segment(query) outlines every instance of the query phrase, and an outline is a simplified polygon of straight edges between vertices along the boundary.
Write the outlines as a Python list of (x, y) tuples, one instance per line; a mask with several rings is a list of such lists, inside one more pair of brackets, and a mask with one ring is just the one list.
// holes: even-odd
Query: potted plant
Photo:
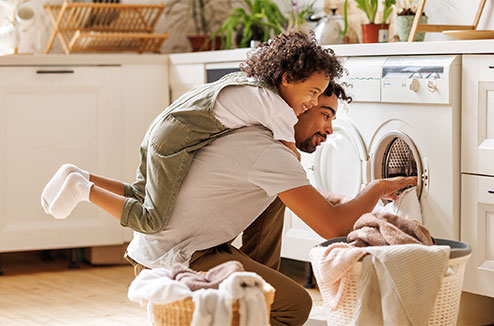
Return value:
[(314, 6), (315, 0), (305, 4), (300, 4), (295, 0), (290, 0), (290, 7), (288, 11), (288, 17), (287, 30), (302, 30), (306, 28), (306, 23), (308, 18), (314, 14), (315, 10)]
[(388, 40), (388, 36), (389, 24), (387, 23), (388, 19), (393, 11), (393, 6), (395, 5), (396, 1), (397, 0), (383, 0), (382, 5), (383, 5), (383, 9), (382, 22), (380, 26), (378, 38), (379, 42), (387, 42)]
[[(404, 42), (408, 41), (409, 34), (415, 17), (417, 5), (416, 6), (416, 1), (410, 0), (398, 0), (396, 4), (397, 14), (396, 23), (397, 29), (397, 33), (400, 41)], [(423, 41), (426, 33), (417, 33), (415, 37), (415, 41)], [(423, 13), (420, 19), (420, 24), (427, 24), (428, 17)]]
[(232, 0), (173, 0), (168, 2), (164, 12), (168, 20), (168, 24), (172, 30), (183, 32), (189, 30), (192, 24), (193, 30), (187, 37), (192, 47), (193, 51), (220, 49), (220, 38), (211, 38), (212, 30), (215, 26), (219, 26), (223, 20), (228, 14), (229, 9), (232, 7)]
[(241, 7), (235, 8), (231, 11), (230, 15), (217, 31), (212, 36), (220, 35), (224, 39), (222, 44), (224, 48), (228, 49), (232, 48), (233, 42), (233, 34), (237, 34), (236, 42), (238, 47), (245, 47), (249, 46), (251, 40), (260, 41), (267, 41), (272, 33), (277, 34), (282, 32), (287, 23), (287, 20), (278, 7), (272, 0), (244, 0), (245, 9)]
[[(369, 21), (369, 24), (362, 24), (362, 29), (363, 43), (376, 43), (380, 41), (379, 35), (381, 30), (387, 31), (388, 26), (386, 22), (392, 12), (393, 8), (392, 7), (396, 0), (383, 0), (383, 19), (381, 24), (376, 24), (375, 20), (378, 9), (378, 0), (355, 0), (357, 4), (357, 8), (361, 9), (366, 15)], [(383, 36), (388, 34), (386, 32), (381, 32), (381, 41), (386, 41), (388, 38)]]

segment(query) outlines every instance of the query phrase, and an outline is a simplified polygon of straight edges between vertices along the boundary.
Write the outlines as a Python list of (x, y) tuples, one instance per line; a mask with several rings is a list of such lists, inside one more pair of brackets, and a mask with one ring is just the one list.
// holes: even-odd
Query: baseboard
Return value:
[(85, 257), (91, 264), (96, 265), (108, 265), (129, 264), (129, 262), (124, 259), (123, 256), (128, 245), (128, 243), (126, 243), (119, 245), (105, 246), (101, 246), (86, 248), (84, 252)]

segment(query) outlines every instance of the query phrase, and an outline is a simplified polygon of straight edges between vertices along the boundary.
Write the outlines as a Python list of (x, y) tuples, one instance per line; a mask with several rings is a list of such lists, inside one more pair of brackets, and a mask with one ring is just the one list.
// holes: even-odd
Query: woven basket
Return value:
[[(153, 308), (154, 319), (153, 326), (182, 326), (191, 324), (194, 310), (194, 304), (192, 298), (191, 297), (163, 305), (155, 304)], [(239, 326), (239, 304), (237, 299), (232, 306), (232, 326)], [(269, 291), (264, 293), (268, 314), (269, 318), (271, 304), (273, 303), (275, 290), (272, 287)]]
[[(446, 245), (450, 245), (453, 249), (455, 245), (465, 245), (466, 248), (459, 248), (452, 250), (448, 264), (447, 274), (442, 277), (440, 288), (435, 301), (427, 326), (452, 325), (456, 325), (462, 289), (465, 266), (471, 255), (471, 248), (467, 245), (460, 242), (449, 240), (436, 239), (437, 244)], [(358, 285), (362, 269), (362, 262), (357, 262), (353, 268), (349, 284), (346, 291), (342, 296), (342, 300), (337, 310), (327, 312), (328, 325), (337, 326), (345, 326), (350, 325), (356, 308), (357, 300), (357, 293)], [(451, 258), (454, 254), (455, 258)]]

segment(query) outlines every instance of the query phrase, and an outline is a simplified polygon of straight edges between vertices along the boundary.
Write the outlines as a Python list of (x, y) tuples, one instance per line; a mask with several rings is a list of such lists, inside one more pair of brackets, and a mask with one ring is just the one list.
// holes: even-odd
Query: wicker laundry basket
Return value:
[[(471, 254), (471, 247), (467, 244), (453, 240), (435, 239), (437, 245), (447, 245), (451, 248), (447, 274), (442, 278), (440, 288), (436, 298), (430, 318), (427, 325), (431, 326), (446, 325), (456, 325), (462, 288), (465, 266)], [(337, 326), (345, 326), (350, 325), (356, 308), (357, 300), (357, 290), (363, 263), (357, 262), (353, 269), (347, 291), (343, 295), (338, 309), (334, 311), (328, 311), (327, 314), (328, 325)], [(321, 246), (328, 246), (335, 242), (346, 242), (346, 238), (334, 238), (321, 244)]]
[[(154, 319), (153, 326), (183, 326), (191, 324), (194, 310), (194, 304), (192, 298), (190, 297), (185, 299), (162, 305), (156, 304), (153, 309)], [(233, 303), (232, 310), (232, 326), (239, 326), (239, 305), (238, 300)], [(271, 304), (273, 303), (275, 291), (271, 286), (270, 290), (264, 293), (268, 314), (269, 315)]]

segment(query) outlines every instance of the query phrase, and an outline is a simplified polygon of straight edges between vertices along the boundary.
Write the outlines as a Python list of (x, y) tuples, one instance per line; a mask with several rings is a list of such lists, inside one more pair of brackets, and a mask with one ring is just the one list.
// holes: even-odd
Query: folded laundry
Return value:
[(357, 247), (390, 245), (397, 244), (419, 244), (432, 245), (434, 242), (428, 230), (418, 222), (414, 220), (410, 220), (402, 217), (387, 213), (368, 213), (361, 216), (354, 225), (354, 230), (347, 237), (348, 242)]
[(244, 272), (244, 267), (239, 261), (229, 261), (215, 267), (204, 273), (198, 272), (180, 264), (173, 265), (171, 269), (171, 279), (182, 282), (190, 288), (190, 290), (195, 291), (201, 289), (207, 289), (209, 288), (218, 289), (220, 283), (227, 278), (234, 272)]

